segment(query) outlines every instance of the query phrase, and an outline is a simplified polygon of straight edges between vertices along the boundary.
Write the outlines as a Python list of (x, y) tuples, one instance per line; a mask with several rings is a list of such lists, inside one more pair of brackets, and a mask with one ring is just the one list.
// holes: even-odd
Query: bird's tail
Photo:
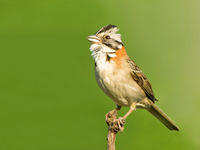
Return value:
[(148, 111), (152, 114), (158, 119), (170, 130), (174, 130), (179, 131), (179, 129), (173, 121), (162, 111), (159, 107), (152, 103), (151, 103), (150, 107), (149, 105)]

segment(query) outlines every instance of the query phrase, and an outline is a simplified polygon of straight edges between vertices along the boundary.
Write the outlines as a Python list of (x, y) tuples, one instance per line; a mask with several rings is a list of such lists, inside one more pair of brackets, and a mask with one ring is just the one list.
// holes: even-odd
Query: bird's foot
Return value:
[(124, 130), (125, 119), (122, 117), (117, 118), (119, 119), (114, 119), (113, 126), (114, 131), (117, 132), (123, 132)]
[(126, 118), (122, 117), (117, 118), (117, 110), (115, 109), (109, 112), (105, 115), (106, 121), (107, 124), (110, 130), (112, 130), (112, 131), (117, 133), (118, 132), (123, 132), (124, 129), (125, 119)]
[(122, 117), (120, 117), (118, 118), (113, 119), (112, 117), (112, 120), (108, 120), (107, 124), (108, 124), (110, 130), (111, 130), (116, 133), (119, 132), (123, 132), (124, 130), (125, 119)]

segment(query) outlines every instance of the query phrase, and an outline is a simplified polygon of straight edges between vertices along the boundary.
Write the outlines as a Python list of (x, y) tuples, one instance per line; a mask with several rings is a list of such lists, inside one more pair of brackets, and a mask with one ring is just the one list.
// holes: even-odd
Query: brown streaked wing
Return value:
[(136, 64), (133, 60), (129, 59), (127, 59), (127, 61), (132, 70), (132, 72), (130, 72), (130, 74), (133, 80), (137, 82), (137, 83), (144, 91), (147, 97), (153, 102), (157, 101), (157, 100), (154, 96), (154, 95), (151, 84), (150, 83), (147, 78), (144, 74)]

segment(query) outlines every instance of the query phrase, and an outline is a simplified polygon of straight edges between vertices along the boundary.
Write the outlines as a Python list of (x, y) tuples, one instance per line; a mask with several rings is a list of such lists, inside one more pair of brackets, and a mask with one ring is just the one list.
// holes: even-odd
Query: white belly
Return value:
[(131, 78), (129, 70), (120, 69), (115, 67), (115, 65), (109, 62), (105, 64), (103, 64), (107, 66), (99, 67), (98, 64), (95, 70), (96, 78), (96, 79), (100, 87), (116, 104), (120, 106), (130, 106), (132, 103), (137, 102), (135, 103), (139, 102), (145, 98), (146, 96), (144, 92), (138, 84)]

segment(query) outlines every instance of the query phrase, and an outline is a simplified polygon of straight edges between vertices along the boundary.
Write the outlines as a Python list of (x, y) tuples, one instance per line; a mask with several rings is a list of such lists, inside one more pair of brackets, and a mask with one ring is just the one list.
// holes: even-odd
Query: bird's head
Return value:
[(105, 54), (112, 58), (116, 56), (115, 54), (117, 50), (121, 49), (123, 46), (123, 44), (121, 40), (121, 35), (116, 33), (119, 29), (118, 30), (117, 26), (113, 25), (109, 25), (105, 26), (96, 32), (94, 35), (88, 36), (88, 39), (91, 43), (90, 49), (94, 58), (95, 58), (100, 54)]

